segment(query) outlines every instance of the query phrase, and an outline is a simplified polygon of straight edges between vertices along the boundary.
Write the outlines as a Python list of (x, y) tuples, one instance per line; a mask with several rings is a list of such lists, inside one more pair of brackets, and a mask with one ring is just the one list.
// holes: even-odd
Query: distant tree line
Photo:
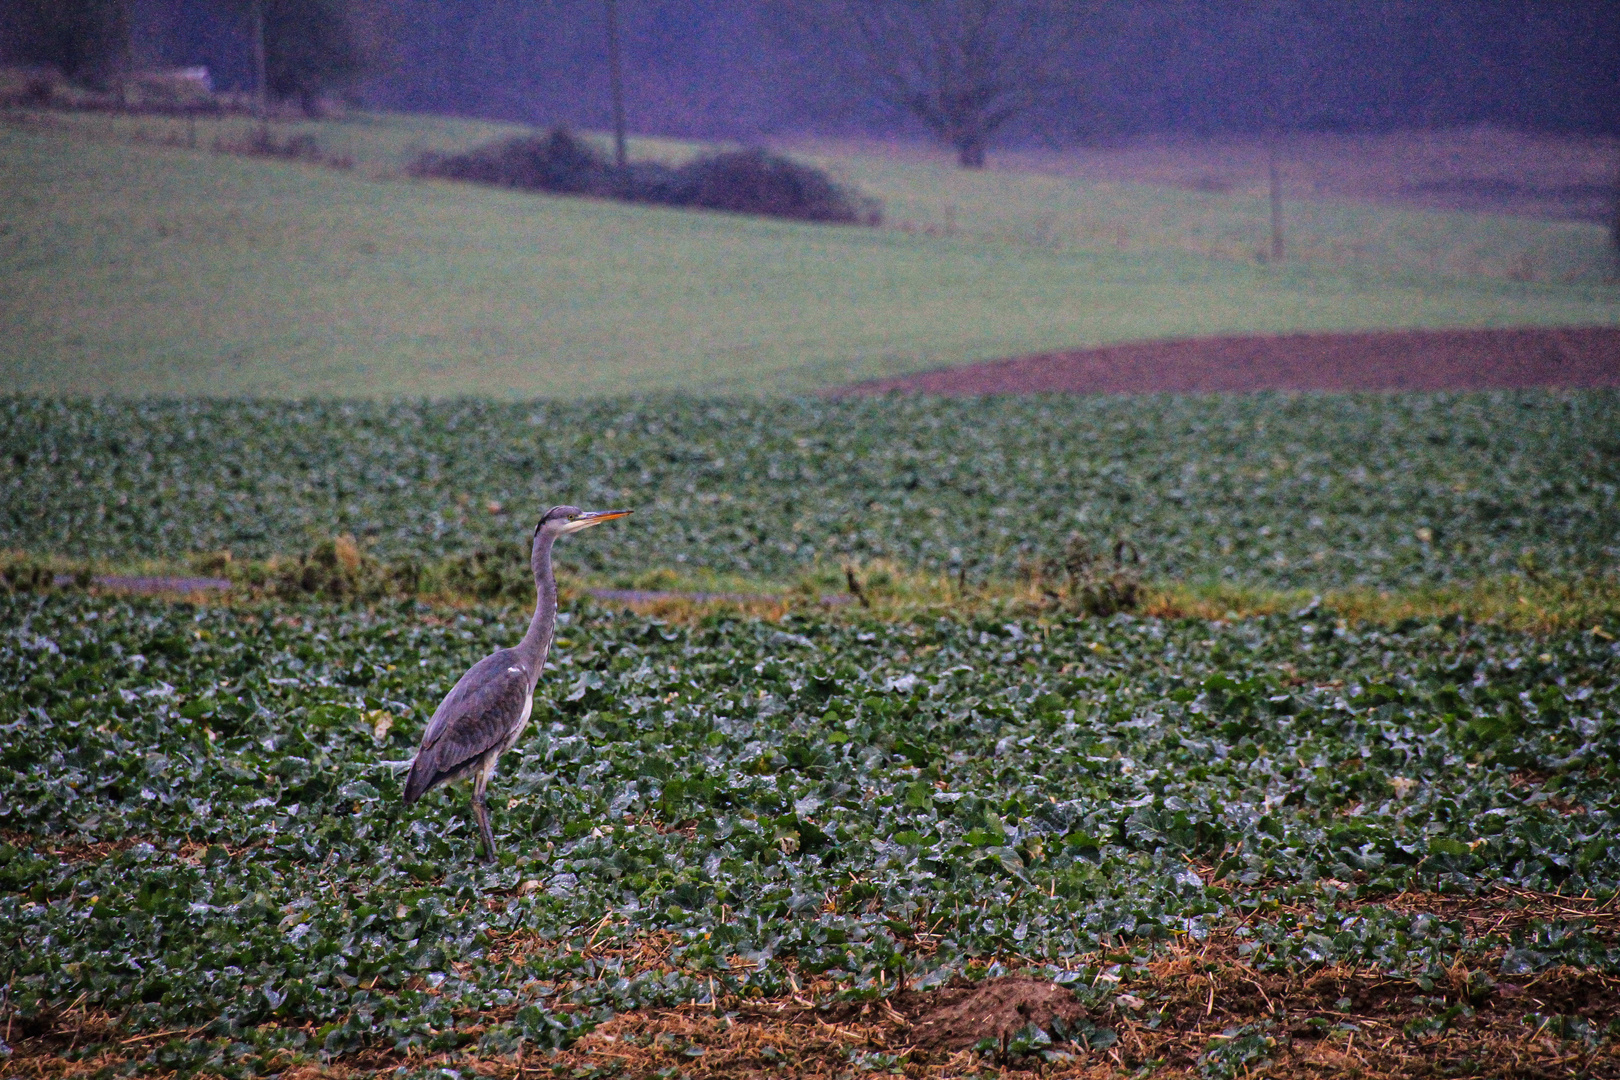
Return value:
[[(241, 22), (262, 23), (266, 90), (273, 99), (297, 101), (308, 112), (317, 111), (321, 97), (353, 85), (366, 66), (355, 29), (355, 5), (349, 0), (210, 0), (216, 14)], [(110, 88), (135, 65), (133, 0), (8, 0), (4, 29), (9, 40), (7, 61), (54, 67), (70, 80), (96, 88)]]
[(127, 63), (131, 33), (129, 0), (10, 0), (3, 29), (9, 44), (9, 60), (58, 68), (69, 79), (91, 86), (108, 86)]
[[(263, 7), (267, 89), (274, 98), (297, 101), (307, 114), (316, 112), (322, 95), (351, 85), (363, 70), (363, 59), (357, 43), (351, 10), (345, 0), (257, 0)], [(244, 0), (230, 0), (240, 6)]]
[[(927, 131), (972, 166), (996, 142), (1099, 140), (1163, 131), (1257, 133), (1284, 129), (1355, 131), (1493, 123), (1539, 130), (1620, 131), (1620, 4), (1610, 0), (841, 0), (617, 0), (617, 34), (608, 34), (606, 0), (262, 0), (270, 89), (276, 97), (308, 102), (346, 88), (379, 107), (608, 128), (614, 99), (624, 102), (639, 130), (729, 139), (789, 131)], [(148, 54), (179, 64), (207, 63), (226, 85), (249, 88), (257, 77), (245, 41), (252, 0), (0, 0), (0, 44), (11, 61), (54, 63), (75, 78), (106, 80), (127, 60), (132, 32)], [(609, 41), (624, 54), (622, 95), (610, 92)]]

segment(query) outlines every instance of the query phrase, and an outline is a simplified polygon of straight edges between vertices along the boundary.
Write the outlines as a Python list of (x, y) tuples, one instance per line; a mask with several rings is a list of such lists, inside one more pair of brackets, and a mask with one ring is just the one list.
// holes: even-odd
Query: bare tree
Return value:
[(356, 0), (212, 0), (221, 8), (247, 17), (255, 72), (256, 108), (263, 124), (269, 99), (298, 100), (307, 115), (319, 115), (322, 95), (352, 84), (364, 70), (366, 60), (357, 37)]
[(786, 5), (794, 22), (812, 32), (874, 93), (920, 120), (937, 139), (955, 149), (962, 168), (983, 168), (987, 144), (1004, 126), (1062, 92), (1064, 58), (1080, 32), (1081, 17), (1095, 5), (1077, 0), (797, 0)]

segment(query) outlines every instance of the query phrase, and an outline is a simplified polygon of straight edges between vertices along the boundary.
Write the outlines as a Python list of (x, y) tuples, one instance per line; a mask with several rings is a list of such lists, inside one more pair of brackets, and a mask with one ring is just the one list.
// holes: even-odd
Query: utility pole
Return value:
[(253, 0), (253, 42), (256, 73), (256, 110), (260, 125), (260, 141), (265, 144), (269, 143), (268, 117), (267, 55), (266, 51), (263, 0)]
[(1283, 229), (1282, 198), (1278, 157), (1277, 137), (1274, 131), (1269, 141), (1268, 156), (1269, 198), (1271, 231), (1270, 256), (1273, 261), (1282, 261), (1285, 257), (1285, 249)]
[(1617, 169), (1611, 193), (1610, 235), (1609, 239), (1613, 262), (1609, 276), (1610, 281), (1620, 280), (1620, 169)]
[(1291, 127), (1286, 121), (1297, 107), (1295, 89), (1297, 54), (1287, 57), (1287, 73), (1281, 70), (1283, 58), (1279, 55), (1287, 36), (1286, 16), (1291, 9), (1289, 0), (1272, 0), (1263, 10), (1262, 18), (1268, 39), (1263, 61), (1265, 92), (1263, 129), (1266, 143), (1270, 224), (1270, 260), (1279, 262), (1285, 258), (1279, 152), (1282, 131)]
[(618, 168), (622, 170), (627, 166), (626, 131), (623, 89), (622, 62), (616, 0), (605, 0), (610, 84), (615, 145), (615, 161)]
[(121, 112), (129, 108), (129, 86), (133, 73), (133, 43), (134, 25), (132, 0), (125, 0), (118, 6), (120, 43), (119, 66), (117, 86), (118, 105)]

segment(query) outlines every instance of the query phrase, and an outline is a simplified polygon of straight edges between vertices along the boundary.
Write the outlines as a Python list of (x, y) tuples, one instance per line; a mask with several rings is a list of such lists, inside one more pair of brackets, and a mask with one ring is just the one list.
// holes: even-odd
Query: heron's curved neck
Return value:
[(537, 681), (553, 639), (557, 610), (557, 590), (552, 566), (551, 551), (555, 537), (542, 531), (534, 537), (531, 561), (537, 592), (536, 607), (527, 631), (517, 649), (528, 666), (531, 685)]

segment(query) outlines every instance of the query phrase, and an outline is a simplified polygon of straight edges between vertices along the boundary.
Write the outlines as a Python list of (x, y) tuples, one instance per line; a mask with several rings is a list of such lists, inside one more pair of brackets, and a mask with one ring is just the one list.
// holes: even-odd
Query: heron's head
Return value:
[(629, 515), (632, 511), (626, 510), (590, 511), (567, 505), (554, 507), (540, 518), (535, 531), (536, 537), (544, 532), (556, 536), (576, 532), (607, 521)]

